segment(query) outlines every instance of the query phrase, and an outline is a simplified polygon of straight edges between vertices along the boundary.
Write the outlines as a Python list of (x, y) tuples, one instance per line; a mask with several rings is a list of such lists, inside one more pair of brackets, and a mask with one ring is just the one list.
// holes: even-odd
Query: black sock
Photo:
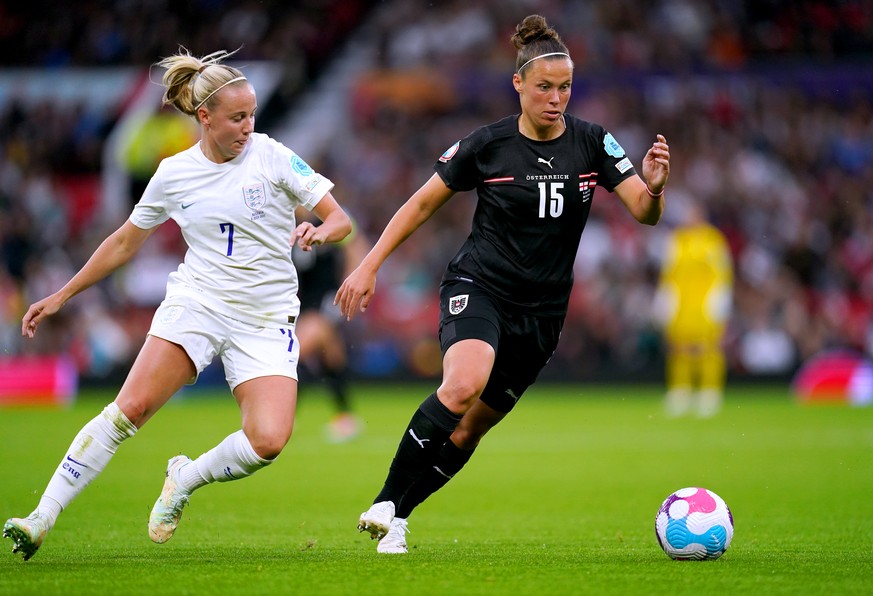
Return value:
[(341, 369), (324, 367), (323, 372), (325, 382), (332, 394), (337, 413), (345, 413), (351, 411), (348, 395), (348, 384), (345, 369)]
[(432, 494), (441, 488), (460, 471), (473, 455), (474, 450), (463, 450), (456, 446), (451, 440), (447, 440), (435, 457), (431, 465), (410, 488), (402, 498), (396, 509), (395, 516), (404, 519), (408, 517), (414, 509)]
[(412, 417), (410, 422), (401, 439), (383, 487), (374, 502), (391, 501), (397, 505), (403, 496), (430, 465), (435, 455), (454, 430), (460, 420), (461, 416), (453, 413), (440, 402), (434, 393), (424, 400)]

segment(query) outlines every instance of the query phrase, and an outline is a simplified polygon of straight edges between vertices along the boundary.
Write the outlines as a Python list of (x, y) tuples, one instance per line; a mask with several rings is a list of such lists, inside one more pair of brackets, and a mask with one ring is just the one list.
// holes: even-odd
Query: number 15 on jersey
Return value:
[(553, 218), (560, 217), (563, 211), (564, 199), (562, 192), (564, 186), (564, 182), (538, 182), (539, 194), (539, 218), (545, 218), (548, 205), (548, 214)]

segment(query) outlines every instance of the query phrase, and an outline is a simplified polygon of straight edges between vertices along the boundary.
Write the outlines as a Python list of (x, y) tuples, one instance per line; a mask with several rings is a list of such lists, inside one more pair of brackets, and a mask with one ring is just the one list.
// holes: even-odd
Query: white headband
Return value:
[(246, 80), (245, 76), (239, 76), (228, 81), (218, 87), (214, 90), (208, 95), (195, 107), (195, 111), (199, 109), (205, 102), (221, 89), (230, 84), (233, 83)]
[(535, 57), (531, 59), (526, 62), (519, 68), (518, 67), (517, 73), (520, 73), (527, 65), (536, 60), (542, 58), (552, 56), (565, 56), (568, 58), (570, 58), (569, 54), (565, 52), (553, 52), (549, 53), (546, 53)]

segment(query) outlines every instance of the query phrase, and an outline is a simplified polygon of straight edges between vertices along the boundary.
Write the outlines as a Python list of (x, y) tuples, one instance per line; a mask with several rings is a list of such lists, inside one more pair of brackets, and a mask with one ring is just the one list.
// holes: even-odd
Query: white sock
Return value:
[(249, 476), (258, 470), (268, 465), (274, 461), (261, 458), (254, 450), (243, 431), (239, 430), (227, 437), (215, 447), (179, 469), (179, 482), (181, 487), (189, 491), (193, 491), (202, 486), (215, 482), (224, 482), (236, 480)]
[(692, 392), (690, 388), (682, 386), (671, 389), (667, 392), (665, 405), (668, 416), (673, 417), (681, 416), (687, 413), (691, 407), (692, 403)]
[(63, 510), (63, 508), (59, 502), (50, 497), (43, 495), (40, 500), (39, 504), (34, 512), (50, 522), (50, 527), (54, 525), (54, 522)]
[(104, 408), (100, 414), (87, 423), (75, 437), (66, 454), (50, 480), (41, 500), (35, 512), (41, 515), (53, 526), (61, 511), (95, 478), (100, 474), (115, 453), (117, 448), (122, 442), (136, 433), (137, 429), (127, 418), (114, 401)]
[(718, 389), (701, 389), (698, 393), (698, 415), (705, 418), (712, 417), (718, 413), (722, 404), (722, 392)]

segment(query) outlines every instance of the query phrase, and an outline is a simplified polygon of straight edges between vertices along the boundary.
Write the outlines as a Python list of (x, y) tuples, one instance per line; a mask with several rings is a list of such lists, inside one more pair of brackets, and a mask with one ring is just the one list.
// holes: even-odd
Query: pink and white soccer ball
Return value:
[(728, 548), (733, 537), (734, 527), (732, 514), (725, 502), (715, 493), (704, 488), (690, 487), (678, 490), (665, 499), (658, 511), (655, 522), (656, 536), (661, 547), (668, 556), (677, 560), (713, 560), (719, 558)]

